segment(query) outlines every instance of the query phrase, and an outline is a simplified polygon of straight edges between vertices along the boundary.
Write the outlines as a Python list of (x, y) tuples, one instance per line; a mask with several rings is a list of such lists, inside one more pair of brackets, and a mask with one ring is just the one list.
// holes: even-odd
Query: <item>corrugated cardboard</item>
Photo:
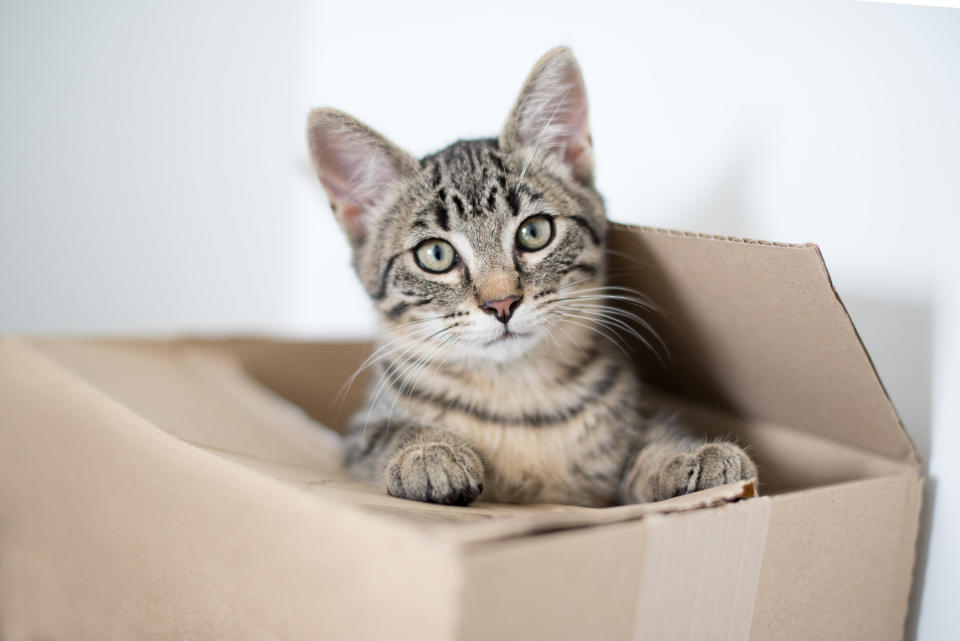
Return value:
[(344, 382), (366, 355), (366, 345), (255, 340), (60, 340), (10, 337), (0, 342), (0, 638), (13, 641), (47, 639), (758, 639), (901, 639), (903, 631), (923, 484), (915, 454), (837, 295), (815, 246), (788, 246), (617, 226), (611, 234), (613, 278), (647, 292), (663, 312), (651, 317), (673, 353), (663, 366), (639, 348), (636, 362), (672, 394), (664, 399), (706, 434), (735, 434), (759, 462), (762, 494), (748, 481), (655, 504), (596, 509), (555, 505), (446, 507), (393, 499), (357, 482), (340, 467), (338, 438), (321, 425), (339, 429), (363, 393), (363, 380), (341, 395)]

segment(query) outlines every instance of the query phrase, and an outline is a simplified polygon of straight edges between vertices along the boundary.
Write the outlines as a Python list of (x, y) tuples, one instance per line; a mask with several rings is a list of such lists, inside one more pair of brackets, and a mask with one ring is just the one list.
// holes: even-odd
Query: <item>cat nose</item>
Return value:
[(500, 321), (506, 325), (516, 308), (522, 300), (522, 296), (516, 295), (512, 295), (502, 299), (486, 301), (479, 305), (482, 310), (493, 315)]

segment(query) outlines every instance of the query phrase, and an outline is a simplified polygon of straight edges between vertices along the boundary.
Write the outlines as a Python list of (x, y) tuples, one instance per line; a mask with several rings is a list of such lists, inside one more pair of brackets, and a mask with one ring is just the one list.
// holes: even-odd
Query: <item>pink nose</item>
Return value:
[(513, 313), (522, 300), (522, 296), (517, 295), (513, 295), (502, 299), (486, 301), (479, 306), (484, 311), (493, 315), (501, 322), (507, 324)]

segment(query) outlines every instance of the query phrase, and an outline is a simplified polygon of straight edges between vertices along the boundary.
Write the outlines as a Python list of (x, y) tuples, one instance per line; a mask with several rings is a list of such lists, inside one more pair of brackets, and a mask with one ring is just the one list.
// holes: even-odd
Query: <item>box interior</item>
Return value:
[[(774, 422), (736, 415), (702, 402), (664, 394), (664, 403), (679, 414), (678, 418), (705, 438), (732, 438), (746, 447), (757, 462), (761, 472), (761, 492), (766, 495), (774, 495), (831, 484), (895, 474), (914, 469), (909, 463), (901, 463), (845, 444), (802, 432)], [(290, 343), (250, 339), (219, 341), (190, 341), (191, 344), (223, 350), (240, 358), (253, 378), (261, 385), (298, 406), (316, 421), (337, 431), (341, 430), (354, 409), (360, 406), (366, 392), (367, 374), (361, 374), (349, 389), (344, 391), (344, 383), (369, 354), (370, 346), (365, 343)]]
[[(643, 376), (661, 388), (665, 402), (690, 429), (706, 437), (731, 437), (747, 448), (759, 465), (761, 493), (772, 496), (917, 471), (916, 455), (832, 285), (816, 247), (772, 245), (615, 226), (612, 232), (610, 270), (613, 281), (648, 295), (657, 308), (645, 316), (671, 353), (660, 361), (642, 345), (634, 346), (635, 361)], [(478, 504), (459, 511), (394, 499), (349, 477), (340, 466), (339, 440), (322, 425), (339, 431), (366, 394), (366, 374), (343, 386), (370, 351), (366, 343), (290, 342), (255, 339), (209, 340), (183, 339), (175, 341), (33, 341), (35, 347), (171, 435), (219, 456), (362, 508), (423, 523), (473, 523), (472, 537), (494, 536), (477, 524), (493, 517), (539, 516), (538, 524), (522, 523), (495, 531), (496, 536), (579, 523), (590, 512), (589, 522), (640, 516), (650, 510), (688, 509), (753, 495), (757, 488), (743, 484), (653, 507), (629, 506), (599, 510), (566, 506), (510, 506)], [(566, 516), (543, 519), (543, 513)]]
[[(771, 421), (736, 415), (696, 400), (664, 395), (664, 404), (685, 424), (705, 438), (732, 438), (745, 447), (755, 459), (760, 470), (760, 491), (766, 495), (774, 495), (849, 481), (897, 474), (914, 469), (909, 463), (902, 463), (846, 444), (803, 432)], [(317, 421), (339, 432), (355, 408), (361, 405), (367, 382), (366, 375), (361, 375), (345, 394), (342, 386), (369, 353), (369, 346), (363, 343), (317, 344), (263, 342), (253, 341), (224, 341), (216, 346), (236, 354), (244, 360), (251, 375), (262, 385), (297, 405)], [(322, 383), (313, 388), (310, 381)]]
[[(246, 464), (258, 465), (250, 458), (259, 452), (261, 468), (268, 460), (287, 461), (322, 472), (329, 489), (338, 483), (350, 487), (350, 491), (371, 491), (355, 483), (340, 469), (337, 439), (324, 438), (330, 429), (339, 432), (365, 395), (368, 373), (361, 374), (348, 389), (343, 385), (369, 353), (370, 345), (357, 342), (329, 343), (290, 342), (256, 339), (209, 340), (191, 339), (172, 342), (109, 341), (43, 342), (42, 349), (60, 362), (83, 372), (111, 394), (183, 440), (209, 449), (220, 456), (239, 458)], [(741, 416), (694, 400), (662, 394), (663, 407), (704, 438), (732, 438), (747, 448), (758, 464), (761, 476), (760, 491), (767, 496), (851, 481), (898, 474), (913, 469), (911, 465), (767, 420)], [(224, 417), (214, 414), (224, 407), (203, 409), (199, 400), (190, 398), (186, 389), (157, 390), (173, 377), (143, 387), (146, 371), (131, 376), (133, 369), (149, 368), (155, 376), (164, 366), (198, 368), (204, 380), (219, 379), (219, 387), (237, 383), (242, 377), (247, 388), (231, 392), (253, 398), (276, 395), (300, 409), (310, 420), (299, 421), (318, 438), (302, 442), (277, 424), (269, 432), (257, 423), (241, 431), (238, 417), (234, 417), (230, 432), (222, 431)], [(200, 387), (196, 380), (185, 379), (193, 392), (215, 402), (215, 392)], [(250, 405), (246, 411), (258, 411)], [(321, 482), (311, 476), (311, 483)]]

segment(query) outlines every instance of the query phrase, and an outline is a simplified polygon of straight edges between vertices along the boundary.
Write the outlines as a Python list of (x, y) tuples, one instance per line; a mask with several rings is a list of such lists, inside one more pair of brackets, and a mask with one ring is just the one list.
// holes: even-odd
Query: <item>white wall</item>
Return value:
[(953, 460), (960, 455), (960, 260), (954, 247), (960, 227), (960, 14), (958, 10), (855, 3), (709, 2), (634, 3), (562, 0), (520, 3), (279, 2), (127, 3), (96, 0), (85, 2), (2, 3), (0, 17), (0, 332), (268, 332), (321, 335), (366, 334), (374, 325), (364, 297), (349, 271), (346, 247), (309, 170), (303, 142), (303, 120), (310, 106), (334, 105), (352, 112), (418, 154), (430, 151), (456, 138), (495, 134), (531, 64), (551, 45), (571, 43), (581, 60), (591, 97), (599, 180), (612, 217), (622, 221), (789, 241), (816, 241), (934, 478), (932, 530), (919, 628), (921, 640), (948, 639), (960, 561), (952, 549), (959, 537), (960, 475)]

